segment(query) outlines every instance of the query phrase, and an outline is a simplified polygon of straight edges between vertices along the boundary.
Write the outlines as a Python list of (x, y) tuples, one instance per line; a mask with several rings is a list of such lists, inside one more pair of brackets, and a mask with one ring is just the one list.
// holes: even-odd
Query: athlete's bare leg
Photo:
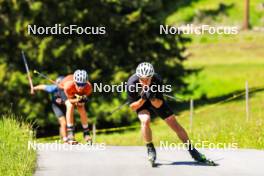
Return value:
[(189, 140), (189, 138), (186, 131), (185, 130), (177, 121), (175, 117), (175, 115), (173, 115), (169, 116), (169, 117), (165, 119), (165, 121), (170, 128), (176, 133), (183, 143), (187, 143)]
[(145, 110), (143, 110), (138, 113), (138, 118), (140, 119), (141, 123), (141, 131), (143, 138), (145, 142), (145, 143), (149, 143), (152, 142), (152, 132), (150, 126), (151, 119), (150, 121), (150, 115), (149, 111)]

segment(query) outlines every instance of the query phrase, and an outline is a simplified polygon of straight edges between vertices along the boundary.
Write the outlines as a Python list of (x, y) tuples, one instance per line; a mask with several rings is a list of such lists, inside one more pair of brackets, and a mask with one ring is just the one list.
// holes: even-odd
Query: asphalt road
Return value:
[[(72, 146), (60, 144), (45, 144), (48, 149), (39, 147), (38, 153), (37, 168), (35, 174), (35, 176), (100, 176), (152, 176), (161, 175), (198, 176), (264, 176), (264, 151), (260, 150), (252, 150), (248, 149), (238, 150), (239, 149), (227, 150), (216, 149), (212, 150), (199, 150), (208, 157), (215, 160), (221, 165), (217, 166), (204, 166), (198, 164), (192, 160), (187, 151), (183, 150), (165, 150), (157, 147), (157, 161), (158, 167), (154, 168), (151, 167), (147, 159), (145, 147), (115, 146), (100, 147), (78, 146)], [(59, 151), (59, 147), (65, 147)]]

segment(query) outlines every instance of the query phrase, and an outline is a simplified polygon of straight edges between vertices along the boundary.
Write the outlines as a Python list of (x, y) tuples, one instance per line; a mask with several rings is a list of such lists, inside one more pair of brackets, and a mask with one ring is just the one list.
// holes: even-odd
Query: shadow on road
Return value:
[[(178, 161), (176, 162), (165, 163), (159, 162), (156, 163), (156, 167), (164, 166), (167, 165), (167, 166), (170, 165), (176, 165), (174, 166), (180, 165), (178, 166), (182, 165), (195, 166), (211, 166), (213, 165), (209, 165), (205, 163), (200, 163), (193, 161)], [(213, 167), (215, 167), (214, 165)]]

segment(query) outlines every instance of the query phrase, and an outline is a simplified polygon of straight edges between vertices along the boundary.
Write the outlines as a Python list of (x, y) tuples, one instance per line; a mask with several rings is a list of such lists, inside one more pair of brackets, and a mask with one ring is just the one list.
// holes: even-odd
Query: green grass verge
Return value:
[(197, 99), (201, 97), (201, 95), (205, 95), (210, 98), (225, 95), (236, 91), (243, 90), (245, 86), (245, 81), (248, 81), (250, 87), (264, 87), (264, 82), (260, 81), (257, 77), (260, 78), (264, 77), (264, 62), (263, 58), (264, 52), (263, 47), (264, 37), (264, 33), (248, 32), (242, 32), (237, 35), (229, 36), (210, 35), (200, 36), (191, 36), (193, 42), (189, 45), (188, 50), (191, 56), (184, 63), (185, 67), (192, 69), (202, 68), (202, 70), (196, 75), (186, 78), (186, 81), (189, 85), (189, 89), (193, 91), (192, 97)]
[(0, 120), (0, 175), (17, 176), (29, 176), (33, 174), (35, 168), (36, 160), (36, 152), (32, 150), (28, 150), (28, 141), (33, 139), (33, 137), (30, 126), (24, 123), (19, 121), (12, 115), (4, 115)]

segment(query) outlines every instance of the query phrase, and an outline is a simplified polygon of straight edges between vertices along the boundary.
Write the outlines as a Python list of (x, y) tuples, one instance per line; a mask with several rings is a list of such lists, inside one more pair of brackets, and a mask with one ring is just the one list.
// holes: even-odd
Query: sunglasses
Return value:
[(79, 87), (84, 87), (88, 84), (86, 83), (77, 83), (75, 84)]

